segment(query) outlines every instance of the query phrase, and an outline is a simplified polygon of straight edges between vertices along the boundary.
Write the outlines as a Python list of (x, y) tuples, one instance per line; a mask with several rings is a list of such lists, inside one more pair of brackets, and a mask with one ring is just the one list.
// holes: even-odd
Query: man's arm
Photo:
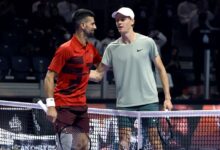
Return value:
[(154, 61), (155, 65), (157, 68), (160, 75), (161, 80), (163, 88), (165, 98), (164, 103), (164, 109), (166, 109), (171, 110), (173, 106), (172, 107), (171, 97), (170, 93), (169, 82), (168, 78), (167, 73), (161, 59), (159, 55), (155, 57)]
[(101, 81), (104, 75), (105, 71), (107, 71), (108, 67), (109, 66), (104, 65), (106, 64), (100, 63), (96, 69), (97, 70), (91, 70), (89, 76), (89, 80), (92, 81), (97, 82)]
[(55, 108), (54, 93), (54, 84), (55, 86), (54, 80), (57, 74), (55, 72), (48, 70), (48, 71), (44, 80), (44, 86), (45, 94), (47, 98), (46, 100), (47, 104), (48, 112), (47, 110), (47, 115), (48, 119), (52, 122), (56, 122), (55, 121), (57, 117), (57, 112)]

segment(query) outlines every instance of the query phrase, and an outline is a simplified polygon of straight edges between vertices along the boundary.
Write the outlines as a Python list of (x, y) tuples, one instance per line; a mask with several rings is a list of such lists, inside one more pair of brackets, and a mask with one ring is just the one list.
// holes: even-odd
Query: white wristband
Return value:
[(51, 106), (55, 107), (55, 103), (54, 98), (46, 98), (46, 105), (47, 107), (51, 107)]

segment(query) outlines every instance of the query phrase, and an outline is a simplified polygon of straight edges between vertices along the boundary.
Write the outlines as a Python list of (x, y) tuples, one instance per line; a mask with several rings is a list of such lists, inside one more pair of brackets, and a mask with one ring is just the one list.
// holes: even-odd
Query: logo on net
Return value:
[(20, 124), (22, 124), (20, 119), (18, 118), (16, 114), (15, 114), (9, 122), (9, 124), (10, 128), (14, 131), (20, 132), (22, 129), (22, 125)]

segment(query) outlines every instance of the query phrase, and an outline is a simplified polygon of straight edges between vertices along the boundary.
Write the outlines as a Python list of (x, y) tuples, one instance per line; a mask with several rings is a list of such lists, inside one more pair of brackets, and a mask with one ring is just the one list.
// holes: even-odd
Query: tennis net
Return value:
[[(118, 150), (119, 140), (119, 127), (121, 127), (121, 122), (119, 121), (129, 120), (129, 122), (125, 122), (126, 127), (131, 127), (131, 132), (129, 137), (130, 145), (130, 150), (135, 150), (139, 149), (146, 150), (153, 150), (155, 145), (153, 143), (150, 138), (159, 135), (162, 146), (163, 144), (163, 149), (174, 150), (219, 150), (220, 144), (220, 110), (198, 110), (176, 111), (170, 111), (166, 112), (162, 111), (145, 112), (127, 111), (108, 109), (89, 108), (90, 124), (90, 136), (92, 145), (91, 150)], [(45, 114), (41, 107), (36, 103), (29, 103), (0, 100), (0, 150), (22, 149), (51, 150), (56, 149), (55, 142), (55, 137), (52, 125), (47, 119)], [(152, 134), (149, 138), (149, 128), (145, 128), (144, 123), (146, 119), (156, 122), (155, 126), (157, 130), (156, 134)]]

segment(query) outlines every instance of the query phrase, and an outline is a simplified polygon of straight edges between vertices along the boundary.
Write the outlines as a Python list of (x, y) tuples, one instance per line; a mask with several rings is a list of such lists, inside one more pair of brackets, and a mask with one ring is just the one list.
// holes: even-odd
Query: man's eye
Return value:
[(116, 20), (117, 22), (126, 20), (124, 19), (120, 19)]

